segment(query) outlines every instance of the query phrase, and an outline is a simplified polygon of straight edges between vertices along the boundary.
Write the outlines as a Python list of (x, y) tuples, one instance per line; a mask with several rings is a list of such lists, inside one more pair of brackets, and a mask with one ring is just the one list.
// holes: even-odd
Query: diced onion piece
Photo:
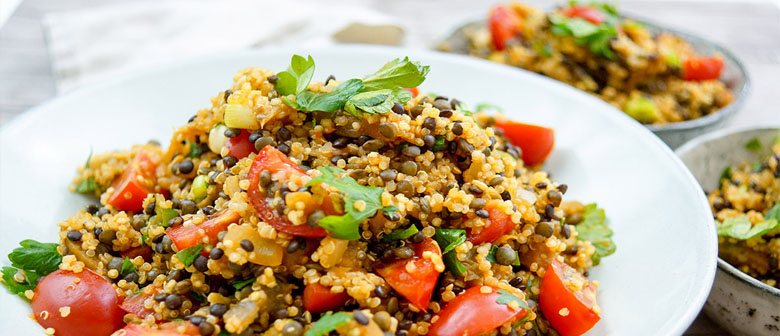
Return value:
[(199, 202), (204, 199), (207, 195), (208, 182), (208, 178), (204, 175), (197, 175), (193, 181), (191, 189), (194, 197), (195, 202)]
[(225, 106), (224, 121), (225, 125), (232, 128), (255, 130), (260, 127), (258, 122), (250, 106), (239, 104), (228, 104)]
[(323, 239), (320, 243), (320, 245), (317, 251), (319, 254), (319, 262), (324, 268), (329, 268), (339, 263), (347, 249), (349, 242), (350, 241), (338, 239), (328, 236)]
[[(254, 251), (248, 251), (247, 260), (252, 263), (267, 266), (277, 266), (281, 264), (284, 252), (282, 247), (274, 242), (273, 240), (262, 238), (257, 230), (250, 226), (246, 225), (236, 225), (229, 227), (223, 241), (232, 241), (231, 245), (225, 247), (225, 251), (230, 258), (233, 252), (239, 252), (239, 250), (243, 250), (240, 246), (240, 242), (245, 239), (251, 242), (254, 248)], [(239, 260), (230, 260), (234, 262)]]
[(240, 334), (258, 317), (260, 308), (257, 303), (247, 298), (230, 308), (224, 315), (225, 326), (228, 332), (235, 334)]
[(211, 151), (218, 154), (221, 153), (222, 148), (224, 147), (227, 141), (227, 137), (223, 134), (227, 128), (224, 124), (218, 124), (213, 127), (209, 133), (208, 146)]

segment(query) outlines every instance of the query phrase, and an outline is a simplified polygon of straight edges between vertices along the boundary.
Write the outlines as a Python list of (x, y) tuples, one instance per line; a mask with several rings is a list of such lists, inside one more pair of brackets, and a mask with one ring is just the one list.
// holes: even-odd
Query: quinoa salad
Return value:
[(540, 168), (554, 146), (554, 132), (551, 128), (511, 121), (499, 114), (492, 115), (445, 96), (421, 93), (418, 89), (431, 69), (407, 58), (394, 59), (366, 77), (338, 80), (331, 75), (321, 82), (314, 81), (315, 59), (294, 55), (286, 71), (247, 67), (234, 76), (232, 86), (216, 94), (209, 104), (176, 129), (166, 147), (155, 141), (112, 152), (89, 154), (73, 182), (72, 191), (94, 198), (84, 208), (59, 224), (59, 242), (47, 243), (24, 239), (8, 256), (11, 265), (2, 268), (2, 285), (31, 304), (32, 314), (47, 335), (285, 335), (581, 335), (600, 320), (601, 309), (595, 300), (599, 282), (587, 279), (588, 271), (616, 249), (602, 208), (564, 198), (568, 188)]
[[(721, 258), (745, 273), (773, 287), (780, 288), (780, 134), (773, 143), (769, 145), (771, 149), (770, 154), (756, 162), (745, 162), (735, 166), (726, 167), (721, 176), (719, 188), (709, 193), (708, 198), (715, 217), (719, 236), (719, 254)], [(745, 145), (748, 150), (757, 151), (766, 150), (758, 139), (753, 139)]]
[[(547, 12), (518, 2), (495, 6), (490, 11), (487, 24), (475, 29), (464, 29), (470, 55), (526, 69), (559, 80), (596, 96), (613, 105), (641, 123), (659, 125), (695, 119), (715, 112), (729, 104), (734, 98), (731, 90), (719, 79), (725, 63), (720, 55), (700, 55), (681, 37), (667, 32), (655, 33), (639, 22), (621, 16), (613, 6), (605, 3), (579, 3), (575, 1)], [(446, 42), (438, 47), (446, 52), (452, 49)]]

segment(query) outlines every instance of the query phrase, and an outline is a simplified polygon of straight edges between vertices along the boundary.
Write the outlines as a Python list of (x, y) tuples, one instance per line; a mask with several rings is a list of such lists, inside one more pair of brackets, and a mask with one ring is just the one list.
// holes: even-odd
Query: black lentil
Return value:
[(279, 141), (286, 141), (291, 139), (292, 138), (292, 134), (290, 130), (285, 127), (282, 127), (277, 131), (276, 136)]
[(82, 233), (80, 231), (74, 230), (70, 230), (66, 235), (69, 240), (73, 241), (77, 241), (81, 240), (82, 237)]
[(397, 114), (401, 114), (401, 115), (405, 114), (405, 112), (404, 107), (400, 104), (395, 102), (392, 108), (392, 111)]
[(188, 174), (192, 172), (194, 168), (194, 166), (193, 162), (189, 159), (184, 159), (184, 160), (178, 163), (178, 171), (182, 174)]
[(369, 321), (369, 318), (360, 310), (357, 310), (353, 311), (353, 316), (356, 322), (360, 324), (361, 325), (368, 325)]
[(224, 134), (226, 137), (231, 138), (235, 137), (239, 135), (241, 131), (240, 129), (232, 128), (227, 128), (224, 132)]
[(180, 308), (183, 302), (181, 296), (177, 294), (169, 294), (165, 299), (165, 306), (169, 309), (175, 309), (173, 310)]
[(217, 317), (221, 317), (226, 313), (228, 309), (227, 305), (218, 303), (217, 303), (210, 306), (209, 311), (210, 314)]
[(240, 241), (240, 247), (246, 251), (249, 252), (254, 251), (254, 247), (253, 243), (250, 240), (244, 239)]
[(229, 156), (225, 156), (222, 160), (224, 165), (228, 168), (233, 167), (236, 163), (237, 165), (238, 160), (237, 158), (231, 155), (227, 155)]
[(194, 268), (200, 272), (206, 272), (208, 269), (208, 260), (205, 256), (200, 255), (194, 260), (193, 264)]
[(207, 322), (202, 322), (198, 327), (199, 332), (201, 335), (208, 336), (212, 335), (215, 331), (215, 328), (211, 323)]
[(451, 130), (453, 134), (459, 136), (463, 134), (463, 128), (460, 122), (455, 122), (457, 123), (454, 123)]
[(480, 209), (475, 212), (475, 213), (478, 217), (485, 218), (489, 218), (490, 215), (488, 211), (484, 209)]

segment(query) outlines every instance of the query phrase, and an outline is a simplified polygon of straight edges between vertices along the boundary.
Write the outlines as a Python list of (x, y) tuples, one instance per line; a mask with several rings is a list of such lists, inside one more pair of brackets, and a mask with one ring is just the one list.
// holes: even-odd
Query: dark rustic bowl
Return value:
[[(772, 287), (746, 274), (719, 258), (715, 281), (704, 308), (705, 313), (725, 329), (734, 335), (780, 335), (780, 289)], [(706, 191), (717, 188), (721, 173), (725, 167), (747, 161), (752, 162), (767, 154), (766, 150), (762, 153), (755, 153), (745, 150), (744, 144), (757, 137), (764, 144), (771, 143), (775, 137), (780, 136), (780, 125), (772, 127), (729, 129), (718, 131), (693, 139), (675, 151)]]
[[(672, 148), (678, 147), (690, 139), (718, 128), (727, 120), (737, 112), (744, 102), (748, 94), (750, 87), (749, 75), (743, 63), (733, 54), (722, 46), (698, 36), (668, 28), (643, 20), (632, 17), (631, 19), (644, 25), (653, 33), (667, 32), (682, 37), (691, 44), (697, 53), (708, 55), (718, 53), (724, 58), (725, 66), (720, 79), (732, 90), (735, 99), (728, 105), (719, 110), (700, 118), (661, 125), (645, 125), (648, 128)], [(439, 44), (438, 48), (448, 52), (468, 55), (468, 43), (465, 32), (483, 27), (487, 24), (483, 21), (473, 21), (458, 28), (448, 37)]]

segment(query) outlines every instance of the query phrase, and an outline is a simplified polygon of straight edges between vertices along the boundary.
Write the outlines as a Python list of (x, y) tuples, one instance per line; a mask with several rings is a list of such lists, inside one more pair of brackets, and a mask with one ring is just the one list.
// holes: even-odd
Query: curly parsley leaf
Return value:
[(252, 284), (255, 282), (255, 278), (250, 278), (244, 280), (236, 281), (231, 284), (236, 290), (240, 290), (247, 286)]
[(451, 251), (456, 247), (466, 241), (466, 234), (465, 230), (459, 229), (450, 229), (436, 228), (435, 233), (433, 237), (437, 242), (442, 250), (442, 254), (445, 254)]
[(395, 89), (399, 87), (404, 88), (411, 88), (416, 87), (422, 83), (425, 79), (430, 70), (430, 66), (424, 66), (417, 62), (410, 61), (407, 56), (402, 59), (397, 58), (385, 64), (384, 66), (374, 73), (365, 77), (363, 82), (367, 90)]
[(416, 226), (412, 224), (408, 228), (404, 229), (398, 229), (383, 237), (382, 237), (381, 241), (385, 242), (406, 239), (410, 237), (419, 232)]
[(613, 254), (617, 248), (612, 239), (613, 231), (607, 225), (605, 211), (597, 206), (594, 202), (585, 206), (582, 222), (575, 227), (578, 234), (578, 240), (590, 241), (595, 248), (595, 252), (592, 258), (594, 266), (599, 264), (602, 258)]
[(39, 275), (43, 276), (57, 270), (62, 260), (62, 256), (57, 251), (58, 244), (54, 243), (42, 243), (28, 239), (20, 242), (21, 247), (16, 248), (7, 256), (13, 266), (26, 271), (33, 271)]
[(566, 17), (556, 14), (550, 14), (548, 18), (552, 26), (551, 30), (554, 35), (561, 36), (572, 36), (578, 45), (587, 46), (590, 51), (594, 54), (611, 60), (615, 60), (615, 55), (611, 48), (611, 39), (617, 36), (616, 19), (614, 16), (608, 15), (606, 20), (598, 25), (592, 23), (581, 18), (572, 18)]
[[(34, 290), (39, 278), (39, 276), (34, 272), (21, 270), (14, 267), (2, 267), (2, 277), (0, 280), (8, 290), (10, 293), (17, 295), (26, 300), (30, 300), (23, 294), (28, 290)], [(24, 281), (18, 282), (15, 277), (20, 271), (23, 276)]]
[(499, 295), (496, 300), (497, 303), (505, 305), (509, 305), (512, 302), (517, 302), (519, 308), (524, 309), (530, 309), (527, 303), (516, 296), (503, 289), (499, 289), (497, 292)]
[(354, 317), (346, 312), (337, 312), (336, 314), (328, 313), (320, 317), (318, 321), (314, 322), (304, 335), (305, 336), (320, 336), (327, 335), (331, 332), (335, 330), (339, 327), (349, 322)]
[(295, 108), (301, 111), (311, 111), (334, 112), (344, 108), (345, 103), (353, 96), (357, 94), (363, 89), (363, 83), (358, 79), (350, 79), (340, 84), (330, 92), (324, 93), (309, 91), (305, 91), (297, 95), (295, 103), (285, 97), (283, 100), (286, 104)]
[(717, 231), (719, 236), (729, 237), (741, 240), (745, 240), (761, 236), (773, 230), (780, 228), (780, 221), (774, 218), (766, 219), (754, 225), (751, 222), (746, 215), (728, 218), (722, 222), (716, 221)]
[(186, 266), (190, 266), (201, 252), (203, 249), (203, 244), (199, 244), (194, 246), (187, 248), (176, 253), (177, 258)]
[(315, 70), (315, 64), (313, 59), (310, 55), (306, 58), (299, 55), (292, 55), (291, 63), (286, 71), (281, 72), (276, 75), (278, 78), (275, 84), (275, 88), (278, 93), (284, 96), (298, 94), (306, 90)]
[(307, 183), (307, 187), (319, 183), (323, 183), (335, 188), (344, 196), (345, 204), (344, 208), (345, 214), (341, 216), (330, 215), (321, 219), (318, 225), (326, 229), (332, 237), (347, 240), (356, 240), (360, 238), (359, 227), (362, 222), (376, 214), (376, 212), (383, 209), (381, 199), (384, 188), (363, 186), (346, 174), (345, 170), (332, 166), (326, 166), (318, 168), (321, 174)]
[(128, 257), (125, 257), (122, 264), (120, 271), (120, 274), (123, 276), (137, 271), (136, 267)]
[(361, 113), (374, 114), (383, 114), (391, 111), (394, 103), (405, 104), (412, 98), (411, 93), (401, 88), (393, 90), (389, 89), (384, 89), (359, 93), (349, 99), (344, 106), (345, 111), (357, 116)]

